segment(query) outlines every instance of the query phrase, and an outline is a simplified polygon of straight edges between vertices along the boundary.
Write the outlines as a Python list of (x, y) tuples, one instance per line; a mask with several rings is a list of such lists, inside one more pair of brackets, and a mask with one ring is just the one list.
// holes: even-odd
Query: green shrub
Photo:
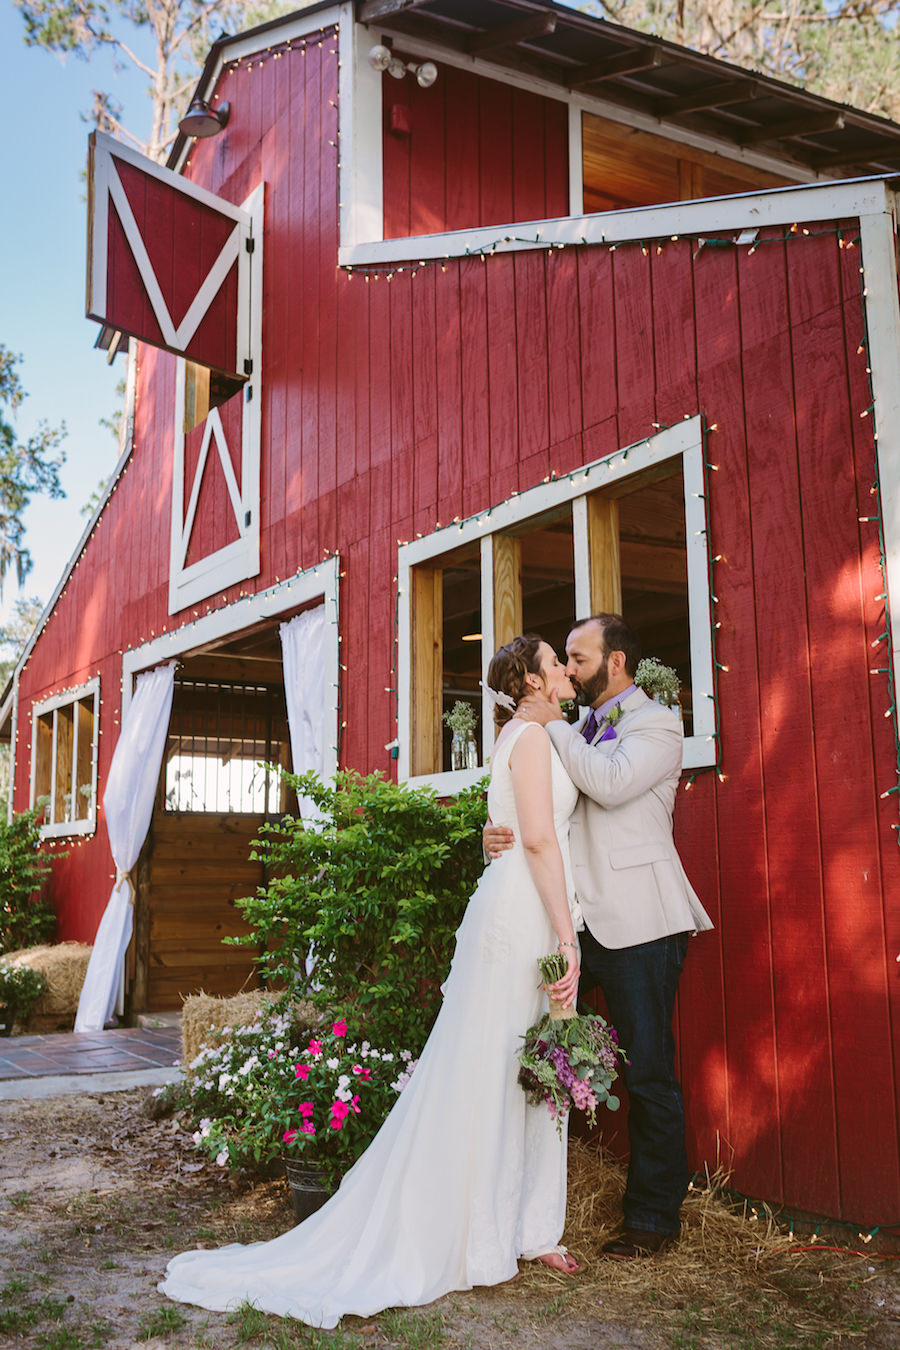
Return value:
[(57, 921), (52, 906), (38, 893), (51, 867), (51, 859), (40, 852), (40, 828), (37, 822), (37, 812), (33, 810), (15, 815), (10, 823), (0, 822), (0, 952), (13, 951), (41, 944), (52, 936)]
[(13, 965), (0, 958), (0, 1004), (11, 1011), (22, 1023), (27, 1021), (35, 1005), (46, 990), (46, 979), (42, 973), (30, 967)]
[[(237, 902), (253, 931), (236, 943), (263, 949), (256, 959), (269, 986), (283, 986), (291, 996), (302, 995), (335, 1018), (344, 1017), (375, 1045), (402, 1046), (418, 1054), (440, 1006), (440, 985), (447, 973), (453, 953), (455, 931), (484, 865), (480, 832), (486, 817), (483, 783), (441, 803), (432, 789), (397, 786), (376, 773), (367, 777), (345, 770), (329, 785), (313, 774), (284, 776), (300, 796), (314, 802), (322, 821), (316, 829), (290, 817), (264, 827), (252, 855), (265, 863), (270, 881), (255, 896)], [(315, 963), (310, 977), (306, 975), (305, 958), (312, 945)]]

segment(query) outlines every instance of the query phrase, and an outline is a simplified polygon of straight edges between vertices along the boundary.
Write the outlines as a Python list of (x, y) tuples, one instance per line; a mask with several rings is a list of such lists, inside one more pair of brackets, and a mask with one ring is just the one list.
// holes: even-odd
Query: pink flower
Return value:
[(314, 1124), (311, 1120), (306, 1119), (301, 1122), (300, 1129), (300, 1133), (306, 1134), (312, 1136), (316, 1133)]
[(357, 1095), (352, 1098), (351, 1105), (352, 1109), (355, 1113), (359, 1114), (361, 1109), (358, 1104), (359, 1102), (359, 1096)]
[(342, 1120), (350, 1113), (350, 1108), (346, 1103), (336, 1099), (332, 1104), (331, 1111), (334, 1119)]
[(343, 1126), (344, 1122), (343, 1118), (332, 1118), (330, 1123), (330, 1127), (335, 1130), (340, 1130)]
[(289, 1129), (283, 1133), (283, 1142), (290, 1144), (294, 1141), (297, 1135), (297, 1131), (293, 1129)]
[(356, 1075), (363, 1075), (363, 1068), (358, 1064), (352, 1065), (352, 1073)]
[(320, 1042), (314, 1038), (309, 1041), (308, 1050), (315, 1058), (320, 1057), (322, 1053), (322, 1047)]
[(304, 1081), (307, 1079), (310, 1072), (310, 1066), (298, 1064), (295, 1067), (295, 1077)]
[(302, 1117), (311, 1117), (314, 1111), (314, 1104), (311, 1102), (307, 1102), (299, 1105), (298, 1112)]
[(332, 1028), (333, 1034), (337, 1037), (342, 1037), (346, 1035), (347, 1029), (347, 1023), (345, 1019), (334, 1023)]
[(268, 1059), (271, 1060), (275, 1058), (277, 1053), (275, 1050), (271, 1049), (268, 1052)]

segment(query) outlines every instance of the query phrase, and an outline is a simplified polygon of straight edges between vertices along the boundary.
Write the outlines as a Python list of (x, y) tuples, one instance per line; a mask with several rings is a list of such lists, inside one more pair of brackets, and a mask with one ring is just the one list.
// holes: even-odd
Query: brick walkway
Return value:
[(64, 1076), (126, 1072), (172, 1066), (180, 1061), (181, 1038), (179, 1028), (132, 1028), (122, 1027), (94, 1033), (64, 1033), (26, 1035), (0, 1038), (0, 1080), (25, 1080), (48, 1076)]

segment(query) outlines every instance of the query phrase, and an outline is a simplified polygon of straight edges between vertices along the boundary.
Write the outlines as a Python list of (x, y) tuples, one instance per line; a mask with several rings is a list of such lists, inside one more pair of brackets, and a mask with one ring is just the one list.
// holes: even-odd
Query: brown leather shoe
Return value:
[(605, 1243), (601, 1250), (603, 1254), (618, 1260), (636, 1260), (663, 1253), (675, 1243), (677, 1236), (650, 1231), (626, 1229), (615, 1238)]

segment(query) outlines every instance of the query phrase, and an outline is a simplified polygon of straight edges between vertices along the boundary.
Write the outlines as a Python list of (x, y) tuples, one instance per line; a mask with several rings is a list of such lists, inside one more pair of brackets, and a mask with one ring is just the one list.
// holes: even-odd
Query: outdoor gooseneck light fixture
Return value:
[(195, 97), (184, 117), (179, 121), (179, 129), (184, 135), (195, 138), (204, 138), (214, 136), (227, 125), (230, 112), (230, 103), (224, 102), (216, 109), (211, 108), (207, 101)]
[(413, 73), (419, 86), (426, 89), (435, 83), (438, 74), (437, 67), (433, 62), (427, 61), (421, 63), (405, 62), (392, 54), (391, 49), (382, 44), (378, 44), (369, 51), (368, 60), (371, 67), (378, 72), (386, 72), (396, 79), (401, 79), (409, 72)]

